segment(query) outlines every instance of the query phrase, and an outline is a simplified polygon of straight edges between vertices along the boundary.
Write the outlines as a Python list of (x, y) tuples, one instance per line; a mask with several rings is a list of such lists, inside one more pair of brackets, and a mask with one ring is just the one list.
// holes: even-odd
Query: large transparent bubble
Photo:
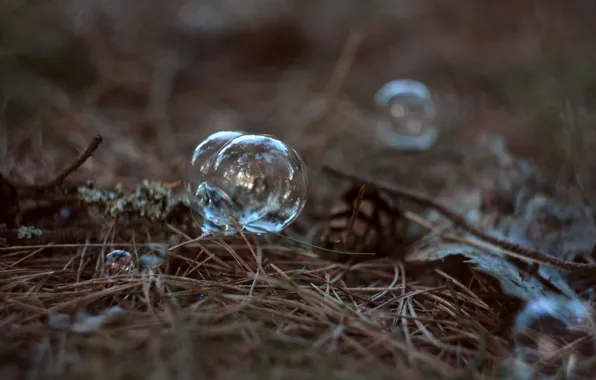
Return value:
[(438, 140), (438, 129), (436, 123), (436, 107), (429, 90), (424, 83), (412, 80), (395, 80), (385, 84), (375, 95), (375, 101), (380, 111), (381, 116), (377, 125), (377, 136), (387, 145), (395, 149), (422, 150), (429, 149)]
[(255, 234), (280, 231), (295, 220), (305, 205), (307, 190), (307, 172), (305, 164), (296, 151), (284, 143), (268, 135), (258, 135), (235, 131), (225, 131), (212, 134), (196, 148), (188, 170), (188, 187), (194, 208), (204, 219), (203, 232), (214, 234), (235, 234), (234, 220), (240, 228)]

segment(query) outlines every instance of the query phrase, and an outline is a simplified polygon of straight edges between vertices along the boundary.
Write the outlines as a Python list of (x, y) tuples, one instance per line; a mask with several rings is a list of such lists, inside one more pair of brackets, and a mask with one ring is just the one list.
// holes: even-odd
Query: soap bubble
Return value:
[(104, 262), (104, 272), (105, 276), (109, 279), (116, 276), (125, 274), (129, 274), (135, 270), (135, 266), (133, 261), (132, 256), (129, 252), (122, 250), (114, 250), (106, 255)]
[(156, 272), (159, 267), (163, 264), (165, 260), (164, 258), (154, 254), (147, 254), (139, 257), (139, 269), (141, 273), (152, 275)]
[(187, 187), (192, 198), (194, 209), (204, 218), (203, 233), (232, 234), (236, 232), (233, 220), (244, 230), (257, 234), (280, 231), (296, 219), (306, 203), (307, 183), (306, 166), (297, 152), (287, 145), (271, 136), (250, 134), (234, 131), (216, 132), (196, 147), (189, 169)]
[(386, 144), (397, 149), (425, 150), (431, 147), (438, 138), (438, 131), (435, 118), (436, 114), (436, 107), (429, 90), (425, 84), (412, 80), (397, 80), (386, 83), (376, 94), (375, 101), (381, 112), (382, 117), (379, 121), (377, 128), (378, 137)]
[(221, 131), (212, 134), (197, 146), (192, 157), (190, 169), (188, 174), (190, 178), (195, 178), (197, 170), (201, 176), (206, 176), (209, 172), (211, 165), (212, 158), (214, 157), (223, 146), (231, 140), (244, 134), (243, 132), (235, 131)]
[(552, 295), (538, 298), (527, 304), (523, 311), (516, 316), (515, 323), (515, 329), (517, 332), (532, 328), (536, 328), (545, 329), (548, 324), (544, 324), (544, 319), (550, 318), (553, 322), (550, 324), (560, 324), (561, 327), (568, 329), (574, 329), (582, 325), (591, 320), (592, 312), (589, 304), (578, 299)]
[[(593, 320), (592, 309), (588, 303), (577, 298), (563, 296), (550, 295), (540, 297), (530, 302), (526, 306), (516, 317), (513, 328), (513, 334), (515, 345), (513, 353), (517, 361), (527, 363), (535, 368), (537, 363), (541, 363), (541, 371), (551, 371), (561, 367), (562, 363), (567, 360), (565, 355), (561, 355), (558, 360), (554, 360), (563, 347), (576, 344), (574, 352), (578, 353), (586, 349), (591, 350), (592, 341), (591, 334), (593, 330)], [(578, 344), (582, 342), (586, 344)]]

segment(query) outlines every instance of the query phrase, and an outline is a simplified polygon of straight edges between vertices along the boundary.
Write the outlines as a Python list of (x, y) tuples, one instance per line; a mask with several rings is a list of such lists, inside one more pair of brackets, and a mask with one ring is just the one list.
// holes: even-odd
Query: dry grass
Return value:
[[(441, 270), (436, 273), (436, 284), (419, 284), (401, 264), (386, 259), (349, 266), (330, 262), (308, 252), (255, 241), (247, 245), (240, 239), (224, 243), (207, 240), (170, 251), (165, 265), (154, 275), (130, 275), (108, 281), (101, 274), (103, 256), (113, 248), (129, 249), (137, 255), (147, 250), (143, 245), (153, 240), (139, 236), (134, 241), (120, 242), (117, 238), (104, 244), (17, 246), (2, 249), (0, 290), (3, 302), (2, 310), (4, 371), (27, 370), (32, 378), (239, 378), (323, 378), (396, 377), (415, 378), (434, 373), (441, 378), (451, 378), (455, 371), (463, 373), (491, 372), (498, 361), (508, 353), (507, 342), (495, 334), (511, 303), (501, 298), (499, 287), (475, 273), (466, 284), (446, 280), (451, 278)], [(96, 315), (116, 304), (127, 312), (122, 317), (97, 331), (78, 333), (68, 324), (61, 326), (55, 322), (58, 314), (73, 315), (81, 309)]]
[[(80, 10), (67, 1), (48, 1), (45, 5), (2, 1), (0, 73), (1, 90), (0, 171), (14, 182), (27, 185), (49, 182), (99, 133), (105, 138), (101, 148), (68, 179), (77, 185), (89, 180), (106, 189), (120, 183), (130, 192), (144, 177), (169, 182), (180, 180), (184, 164), (195, 145), (215, 129), (237, 129), (274, 134), (298, 149), (309, 165), (311, 187), (305, 221), (328, 210), (338, 191), (337, 183), (317, 170), (322, 160), (394, 182), (428, 190), (420, 177), (434, 176), (443, 163), (434, 161), (423, 169), (365, 139), (370, 128), (372, 95), (383, 82), (402, 76), (425, 80), (437, 95), (447, 142), (462, 141), (482, 131), (504, 133), (513, 151), (553, 170), (561, 188), (578, 184), (578, 197), (595, 200), (593, 98), (595, 86), (593, 26), (593, 5), (581, 1), (503, 2), (420, 2), (422, 13), (388, 14), (391, 5), (362, 6), (346, 0), (339, 5), (330, 1), (323, 9), (288, 1), (276, 17), (260, 10), (235, 15), (239, 27), (205, 31), (179, 26), (175, 10), (183, 3), (149, 1), (118, 7), (118, 2), (101, 2)], [(105, 254), (116, 248), (128, 249), (137, 259), (157, 243), (172, 247), (191, 238), (181, 225), (147, 221), (133, 216), (112, 218), (82, 204), (74, 195), (47, 193), (21, 197), (20, 224), (42, 228), (44, 235), (27, 240), (16, 239), (14, 231), (0, 231), (9, 243), (0, 249), (0, 377), (10, 379), (182, 379), (190, 378), (371, 379), (499, 378), (502, 360), (512, 351), (509, 323), (521, 305), (503, 295), (496, 281), (453, 259), (436, 268), (409, 268), (394, 260), (378, 259), (349, 265), (334, 262), (282, 239), (205, 240), (167, 251), (167, 262), (153, 275), (132, 274), (110, 282), (100, 273)], [(95, 331), (80, 334), (64, 320), (82, 310), (99, 315), (112, 306), (122, 307), (126, 313)], [(451, 176), (429, 184), (430, 190), (453, 183)], [(60, 6), (74, 11), (65, 17)]]

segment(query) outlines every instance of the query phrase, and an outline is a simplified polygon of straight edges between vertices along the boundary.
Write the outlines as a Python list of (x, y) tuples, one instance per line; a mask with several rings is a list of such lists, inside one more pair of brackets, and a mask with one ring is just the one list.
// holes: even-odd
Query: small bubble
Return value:
[(58, 222), (60, 223), (64, 223), (68, 221), (72, 215), (72, 212), (69, 208), (65, 207), (64, 207), (60, 209), (60, 210), (56, 215), (55, 217)]
[(140, 257), (139, 260), (139, 266), (141, 273), (154, 274), (158, 267), (164, 263), (165, 259), (154, 254), (148, 254)]
[(307, 167), (297, 152), (282, 142), (266, 135), (256, 135), (239, 132), (228, 131), (214, 133), (197, 147), (188, 170), (188, 179), (187, 188), (194, 201), (194, 209), (204, 218), (203, 233), (235, 234), (234, 220), (244, 230), (257, 234), (268, 232), (278, 232), (295, 220), (305, 205), (307, 190)]
[(548, 296), (550, 297), (542, 297), (530, 302), (516, 318), (515, 329), (519, 331), (530, 328), (535, 328), (539, 324), (541, 329), (545, 329), (547, 325), (540, 323), (542, 319), (547, 318), (557, 321), (557, 324), (566, 329), (574, 329), (579, 327), (591, 320), (592, 312), (588, 304), (578, 299), (570, 299), (562, 297)]
[(135, 268), (134, 263), (132, 259), (132, 255), (128, 252), (123, 250), (115, 250), (106, 255), (104, 262), (104, 274), (109, 280), (113, 277), (134, 272)]
[[(555, 373), (576, 354), (593, 356), (594, 348), (592, 334), (593, 329), (592, 310), (588, 303), (577, 298), (550, 295), (540, 297), (528, 303), (524, 309), (517, 315), (513, 329), (513, 336), (515, 344), (512, 354), (513, 364), (535, 369), (541, 373), (550, 374)], [(572, 351), (565, 350), (565, 346), (575, 346)]]
[(59, 313), (51, 313), (48, 317), (47, 322), (50, 328), (58, 330), (62, 330), (67, 329), (70, 325), (72, 321), (71, 322), (71, 317), (67, 315)]
[(543, 296), (531, 302), (517, 315), (514, 326), (514, 335), (516, 342), (516, 349), (521, 353), (531, 353), (537, 349), (536, 334), (547, 337), (555, 337), (573, 334), (581, 334), (591, 329), (592, 323), (592, 311), (589, 305), (585, 302), (578, 299), (573, 299), (556, 296)]
[(396, 149), (425, 150), (430, 148), (438, 138), (438, 131), (436, 123), (436, 107), (429, 90), (424, 83), (412, 80), (397, 80), (386, 83), (376, 94), (375, 101), (381, 112), (381, 117), (377, 126), (377, 135), (384, 143)]

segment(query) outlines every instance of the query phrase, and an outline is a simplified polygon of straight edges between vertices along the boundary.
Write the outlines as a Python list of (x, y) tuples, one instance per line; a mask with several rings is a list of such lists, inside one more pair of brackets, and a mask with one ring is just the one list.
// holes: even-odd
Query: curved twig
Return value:
[(469, 233), (493, 245), (503, 249), (505, 254), (533, 262), (567, 270), (596, 271), (596, 264), (578, 263), (561, 259), (537, 250), (524, 247), (514, 243), (496, 238), (488, 234), (483, 232), (471, 225), (461, 216), (442, 205), (432, 200), (427, 196), (421, 193), (394, 185), (382, 181), (359, 175), (326, 165), (324, 165), (323, 170), (335, 176), (351, 180), (390, 194), (397, 197), (410, 201), (424, 207), (428, 207), (434, 209), (446, 217), (455, 225), (465, 230)]

